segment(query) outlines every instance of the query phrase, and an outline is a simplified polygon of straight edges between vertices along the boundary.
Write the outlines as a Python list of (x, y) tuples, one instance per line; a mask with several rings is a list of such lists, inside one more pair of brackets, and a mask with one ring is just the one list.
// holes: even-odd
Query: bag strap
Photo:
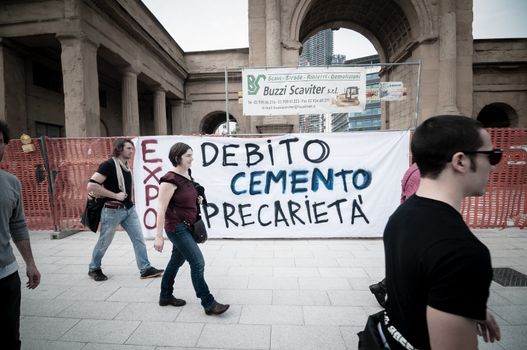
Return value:
[(402, 333), (398, 331), (394, 325), (390, 324), (390, 319), (386, 312), (386, 310), (384, 310), (384, 322), (383, 322), (386, 329), (393, 339), (397, 342), (404, 348), (408, 350), (417, 350), (402, 334)]

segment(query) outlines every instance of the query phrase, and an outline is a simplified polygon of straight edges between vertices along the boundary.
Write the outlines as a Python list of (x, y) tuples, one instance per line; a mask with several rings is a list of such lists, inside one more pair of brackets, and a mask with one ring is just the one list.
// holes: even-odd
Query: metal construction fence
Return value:
[[(33, 142), (36, 150), (27, 153), (23, 152), (21, 140), (12, 140), (7, 147), (1, 167), (17, 176), (21, 180), (23, 201), (28, 225), (31, 230), (49, 230), (60, 231), (70, 229), (81, 229), (80, 217), (85, 205), (87, 194), (86, 187), (89, 177), (94, 173), (101, 162), (111, 157), (112, 145), (116, 137), (105, 138), (41, 138)], [(527, 129), (497, 129), (488, 129), (495, 145), (504, 150), (504, 157), (490, 177), (488, 188), (483, 196), (466, 198), (462, 207), (462, 215), (469, 226), (476, 228), (503, 228), (509, 226), (524, 228), (527, 223)]]

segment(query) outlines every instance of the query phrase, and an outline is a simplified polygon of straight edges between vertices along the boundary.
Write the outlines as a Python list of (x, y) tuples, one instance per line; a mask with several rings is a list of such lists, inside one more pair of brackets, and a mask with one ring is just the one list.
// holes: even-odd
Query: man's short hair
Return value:
[(3, 135), (4, 144), (8, 144), (9, 140), (10, 142), (9, 129), (7, 123), (3, 121), (0, 121), (0, 130)]
[(119, 157), (123, 150), (126, 143), (130, 143), (133, 147), (133, 143), (130, 139), (126, 138), (122, 138), (124, 139), (119, 139), (114, 142), (114, 144), (112, 154), (113, 157)]
[[(435, 178), (441, 173), (456, 152), (465, 151), (465, 152), (478, 150), (484, 144), (479, 131), (484, 127), (479, 121), (464, 116), (446, 115), (440, 115), (429, 118), (417, 127), (411, 141), (411, 149), (413, 157), (418, 166), (422, 177)], [(474, 155), (468, 155), (472, 159)]]

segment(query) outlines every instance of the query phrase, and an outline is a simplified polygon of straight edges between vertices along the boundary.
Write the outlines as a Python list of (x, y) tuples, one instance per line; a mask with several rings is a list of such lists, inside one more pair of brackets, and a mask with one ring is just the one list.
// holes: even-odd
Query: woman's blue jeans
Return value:
[(160, 299), (169, 299), (172, 295), (174, 289), (173, 285), (178, 271), (185, 261), (189, 261), (192, 283), (197, 297), (201, 299), (201, 305), (205, 308), (210, 307), (215, 301), (213, 296), (210, 292), (207, 284), (204, 278), (204, 272), (205, 262), (200, 249), (194, 239), (186, 224), (177, 224), (174, 232), (167, 232), (167, 235), (173, 245), (171, 256), (162, 278), (161, 287)]

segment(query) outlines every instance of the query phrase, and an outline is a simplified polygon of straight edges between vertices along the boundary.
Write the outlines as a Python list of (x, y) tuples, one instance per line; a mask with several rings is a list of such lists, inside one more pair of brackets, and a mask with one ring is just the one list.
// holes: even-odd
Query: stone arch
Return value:
[(110, 136), (109, 131), (109, 129), (107, 124), (101, 117), (100, 122), (100, 136), (103, 137), (108, 137)]
[(432, 9), (426, 4), (419, 0), (357, 0), (353, 1), (333, 0), (300, 0), (294, 10), (291, 18), (289, 28), (289, 42), (303, 42), (311, 35), (323, 29), (341, 27), (357, 31), (370, 40), (380, 55), (383, 62), (392, 61), (401, 55), (417, 41), (433, 36), (435, 32)]
[[(216, 130), (221, 124), (225, 123), (226, 120), (225, 115), (225, 111), (214, 111), (209, 113), (200, 120), (199, 130), (200, 134), (213, 134)], [(229, 114), (229, 121), (237, 122), (236, 118), (231, 114)]]
[(493, 103), (486, 105), (482, 108), (477, 117), (477, 120), (481, 122), (486, 127), (500, 127), (505, 128), (518, 126), (518, 116), (515, 110), (509, 105), (505, 103)]

